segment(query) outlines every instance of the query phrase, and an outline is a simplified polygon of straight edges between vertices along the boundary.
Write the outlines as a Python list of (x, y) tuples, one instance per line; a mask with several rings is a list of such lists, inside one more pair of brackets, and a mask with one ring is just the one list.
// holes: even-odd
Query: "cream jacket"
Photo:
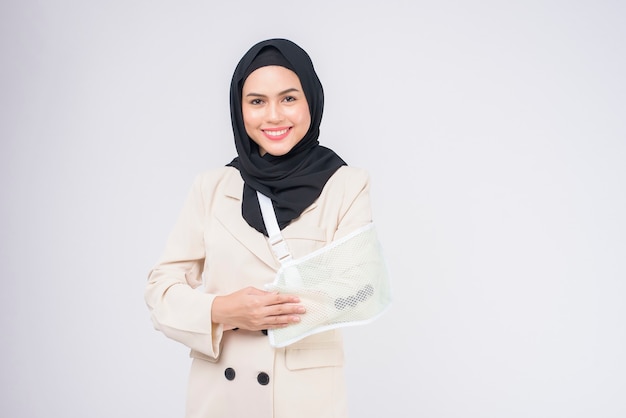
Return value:
[[(189, 379), (186, 418), (226, 417), (231, 418), (343, 418), (347, 416), (343, 370), (343, 348), (340, 330), (331, 331), (311, 336), (285, 348), (273, 349), (264, 333), (239, 330), (224, 331), (220, 324), (212, 324), (211, 307), (214, 296), (227, 294), (248, 286), (260, 288), (273, 281), (280, 264), (274, 256), (266, 238), (248, 225), (241, 215), (242, 178), (237, 170), (231, 167), (224, 167), (198, 176), (169, 238), (161, 259), (149, 274), (145, 297), (154, 326), (168, 337), (185, 344), (191, 349), (192, 364)], [(282, 232), (294, 258), (301, 257), (371, 222), (368, 175), (364, 170), (343, 166), (329, 179), (319, 198)]]

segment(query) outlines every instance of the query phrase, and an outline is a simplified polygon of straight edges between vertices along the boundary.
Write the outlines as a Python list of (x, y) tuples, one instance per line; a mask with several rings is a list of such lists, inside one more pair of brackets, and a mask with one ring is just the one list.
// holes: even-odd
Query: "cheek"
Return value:
[(244, 123), (247, 124), (252, 118), (252, 112), (246, 108), (242, 108), (242, 115)]
[(296, 114), (294, 114), (294, 118), (301, 126), (302, 124), (302, 128), (307, 128), (304, 130), (308, 130), (311, 121), (310, 114), (308, 108), (309, 107), (301, 107), (303, 108), (299, 108)]
[(247, 134), (251, 137), (255, 134), (256, 129), (255, 129), (258, 125), (254, 112), (251, 112), (243, 110), (242, 114), (243, 118), (244, 127)]

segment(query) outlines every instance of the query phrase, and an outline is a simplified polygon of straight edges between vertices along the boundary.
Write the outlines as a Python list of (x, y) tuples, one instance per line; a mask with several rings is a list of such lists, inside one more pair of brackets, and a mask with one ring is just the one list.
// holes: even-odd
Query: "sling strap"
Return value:
[(286, 242), (281, 233), (275, 213), (272, 202), (270, 198), (257, 191), (257, 194), (265, 226), (268, 233), (268, 240), (275, 255), (282, 264), (292, 259), (292, 257)]

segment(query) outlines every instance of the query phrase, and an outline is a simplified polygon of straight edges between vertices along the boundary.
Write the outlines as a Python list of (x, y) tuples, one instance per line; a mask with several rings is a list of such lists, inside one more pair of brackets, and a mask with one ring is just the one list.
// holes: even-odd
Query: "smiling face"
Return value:
[(259, 147), (261, 156), (267, 153), (274, 156), (281, 156), (287, 154), (307, 133), (311, 124), (311, 119), (308, 104), (298, 77), (293, 71), (281, 66), (265, 66), (253, 71), (244, 82), (242, 93), (242, 109), (244, 125), (248, 135)]

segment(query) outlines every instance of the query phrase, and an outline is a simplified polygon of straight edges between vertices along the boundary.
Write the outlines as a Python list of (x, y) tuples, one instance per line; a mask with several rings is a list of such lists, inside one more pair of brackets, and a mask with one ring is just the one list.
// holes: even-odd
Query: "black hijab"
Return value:
[[(293, 42), (283, 39), (270, 39), (254, 45), (242, 58), (236, 68), (231, 82), (230, 95), (231, 118), (238, 157), (228, 164), (238, 169), (245, 183), (243, 192), (242, 215), (250, 226), (267, 235), (256, 194), (257, 190), (272, 199), (278, 222), (281, 230), (297, 217), (318, 198), (325, 184), (338, 168), (346, 164), (335, 152), (320, 145), (318, 141), (324, 101), (323, 90), (321, 83), (315, 72), (311, 59), (305, 51)], [(242, 113), (242, 86), (251, 72), (261, 67), (270, 65), (279, 65), (294, 71), (299, 78), (308, 104), (311, 118), (311, 125), (304, 137), (284, 156), (260, 155), (258, 145), (252, 141), (246, 133)]]

